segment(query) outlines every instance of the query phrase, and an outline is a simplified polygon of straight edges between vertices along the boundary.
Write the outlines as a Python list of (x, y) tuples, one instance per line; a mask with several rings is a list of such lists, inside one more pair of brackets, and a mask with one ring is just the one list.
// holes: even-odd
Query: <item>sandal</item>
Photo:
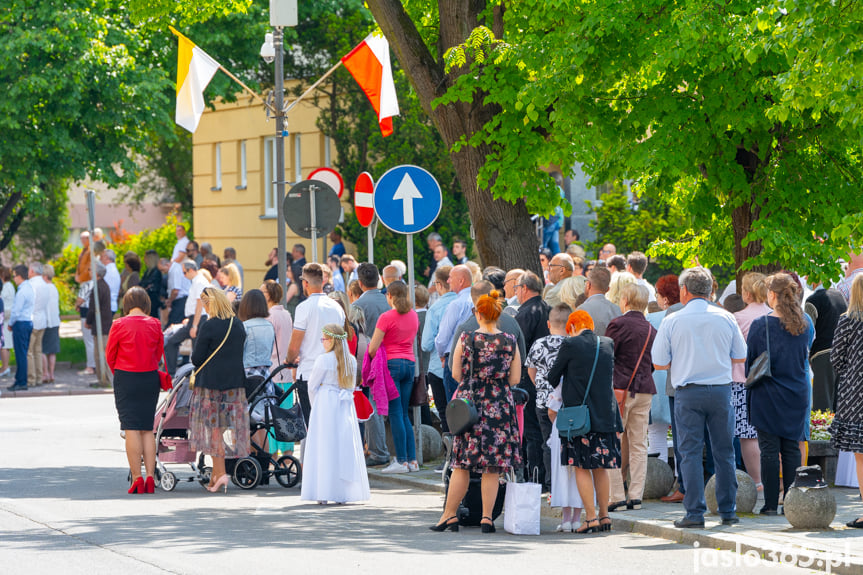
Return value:
[(608, 532), (612, 531), (612, 522), (608, 516), (604, 516), (599, 518), (599, 523), (598, 530), (601, 532)]
[[(582, 534), (595, 533), (599, 527), (598, 520), (594, 518), (595, 519), (590, 519), (584, 521), (578, 529), (572, 531), (577, 534)], [(596, 523), (596, 525), (591, 526), (591, 523)]]

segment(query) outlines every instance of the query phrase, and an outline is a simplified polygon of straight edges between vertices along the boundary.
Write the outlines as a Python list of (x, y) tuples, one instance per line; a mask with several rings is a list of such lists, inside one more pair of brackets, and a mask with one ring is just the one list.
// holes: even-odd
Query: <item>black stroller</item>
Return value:
[[(469, 484), (467, 492), (458, 508), (457, 515), (459, 524), (463, 526), (480, 526), (482, 518), (481, 473), (470, 472)], [(442, 474), (445, 488), (447, 494), (452, 470), (450, 466), (452, 454), (452, 434), (445, 434), (444, 441), (447, 450), (444, 467)], [(513, 386), (512, 391), (518, 420), (523, 421), (523, 414), (524, 406), (529, 400), (528, 392)], [(496, 520), (502, 513), (506, 494), (506, 482), (501, 482), (493, 509), (492, 519)], [(519, 422), (519, 434), (521, 439), (523, 435), (523, 424)], [(446, 496), (445, 494), (444, 505), (446, 507)]]
[(296, 486), (301, 481), (302, 473), (300, 461), (292, 455), (284, 455), (275, 460), (273, 455), (254, 440), (255, 433), (262, 430), (273, 433), (277, 440), (285, 442), (297, 442), (305, 438), (306, 429), (299, 403), (288, 409), (279, 406), (293, 391), (295, 387), (293, 383), (281, 394), (272, 381), (273, 377), (288, 366), (282, 365), (272, 371), (268, 377), (260, 382), (248, 395), (252, 454), (248, 457), (226, 460), (226, 469), (235, 485), (246, 490), (252, 489), (260, 485), (268, 485), (270, 477), (274, 477), (282, 487), (289, 488)]

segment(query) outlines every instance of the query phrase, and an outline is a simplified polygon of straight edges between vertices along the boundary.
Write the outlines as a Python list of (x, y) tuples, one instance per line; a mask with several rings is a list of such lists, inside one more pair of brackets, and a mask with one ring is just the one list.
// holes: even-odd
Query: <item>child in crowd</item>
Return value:
[(308, 382), (308, 387), (312, 408), (308, 431), (304, 446), (304, 461), (301, 500), (316, 501), (321, 505), (331, 501), (337, 504), (367, 500), (371, 497), (361, 438), (353, 398), (356, 376), (356, 359), (349, 353), (345, 328), (336, 324), (327, 324), (322, 329), (322, 341), (325, 352), (317, 358)]
[(562, 507), (562, 521), (556, 530), (560, 532), (572, 532), (574, 524), (579, 525), (582, 503), (575, 479), (574, 468), (561, 465), (560, 455), (561, 447), (560, 439), (554, 424), (554, 419), (562, 404), (560, 382), (549, 382), (546, 377), (557, 357), (560, 347), (567, 335), (566, 324), (572, 310), (565, 302), (557, 305), (550, 311), (548, 325), (550, 335), (536, 340), (529, 351), (526, 363), (529, 375), (534, 382), (537, 390), (537, 408), (545, 407), (548, 411), (547, 417), (550, 424), (550, 433), (545, 437), (550, 457), (545, 463), (551, 486), (550, 506), (555, 507)]

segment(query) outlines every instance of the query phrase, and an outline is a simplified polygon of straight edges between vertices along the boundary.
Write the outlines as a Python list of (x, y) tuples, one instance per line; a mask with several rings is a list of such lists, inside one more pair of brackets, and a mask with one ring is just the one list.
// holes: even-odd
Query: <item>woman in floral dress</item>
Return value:
[(452, 474), (447, 495), (446, 506), (439, 522), (430, 528), (435, 531), (458, 530), (457, 508), (467, 492), (470, 471), (482, 473), (482, 533), (495, 532), (492, 514), (498, 491), (500, 475), (521, 463), (515, 408), (510, 386), (519, 383), (521, 375), (521, 360), (514, 337), (499, 330), (496, 324), (502, 310), (497, 291), (493, 290), (488, 295), (480, 297), (474, 311), (480, 329), (462, 334), (453, 356), (453, 377), (460, 381), (455, 397), (472, 401), (479, 415), (479, 420), (471, 429), (453, 438)]

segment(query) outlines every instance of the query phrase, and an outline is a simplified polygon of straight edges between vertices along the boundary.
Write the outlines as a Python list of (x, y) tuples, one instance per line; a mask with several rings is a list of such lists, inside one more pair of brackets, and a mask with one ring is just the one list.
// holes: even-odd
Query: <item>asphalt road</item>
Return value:
[(508, 573), (726, 573), (733, 568), (735, 574), (805, 572), (725, 552), (714, 552), (631, 534), (615, 533), (582, 537), (554, 532), (555, 520), (545, 520), (541, 537), (516, 537), (503, 532), (501, 518), (497, 534), (483, 535), (476, 528), (454, 533), (431, 533), (426, 527), (438, 519), (442, 497), (425, 492), (374, 485), (370, 503), (344, 506), (320, 506), (299, 501), (299, 488), (261, 487), (247, 492), (231, 486), (226, 495), (206, 493), (197, 483), (181, 483), (174, 492), (132, 496), (127, 494), (125, 457), (111, 395), (1, 399), (0, 408), (0, 573), (54, 574), (175, 573), (190, 574), (247, 573), (271, 571), (313, 573), (459, 573), (504, 570)]

